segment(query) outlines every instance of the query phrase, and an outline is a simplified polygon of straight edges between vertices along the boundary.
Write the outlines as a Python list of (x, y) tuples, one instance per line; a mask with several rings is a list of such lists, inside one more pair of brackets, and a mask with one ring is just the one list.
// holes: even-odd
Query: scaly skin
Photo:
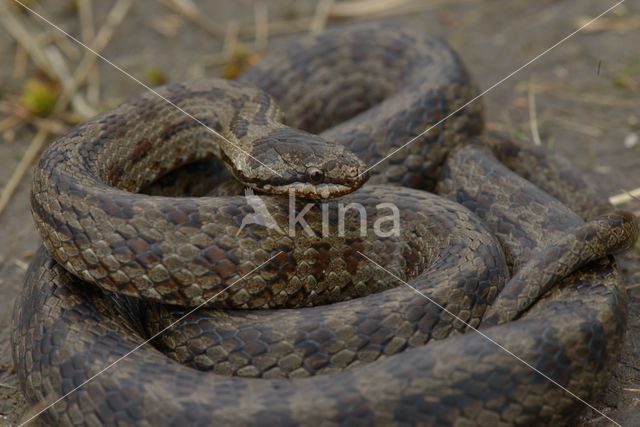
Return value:
[[(68, 132), (44, 154), (35, 174), (32, 196), (34, 217), (46, 247), (35, 256), (16, 310), (12, 341), (14, 363), (26, 396), (34, 405), (44, 405), (73, 392), (45, 412), (52, 425), (549, 425), (569, 423), (583, 407), (580, 402), (527, 366), (524, 361), (587, 401), (601, 389), (614, 363), (624, 330), (626, 303), (618, 269), (609, 254), (629, 247), (638, 236), (635, 218), (618, 211), (584, 222), (603, 207), (583, 175), (557, 156), (497, 138), (471, 138), (482, 130), (481, 108), (475, 103), (372, 170), (370, 184), (340, 199), (325, 203), (332, 224), (328, 237), (321, 237), (321, 204), (305, 217), (318, 236), (309, 238), (298, 225), (295, 238), (255, 223), (238, 231), (247, 215), (255, 213), (247, 198), (236, 196), (193, 197), (213, 188), (220, 195), (228, 189), (163, 174), (194, 161), (219, 158), (234, 176), (255, 189), (277, 193), (287, 185), (308, 198), (332, 197), (356, 190), (368, 176), (362, 171), (470, 99), (476, 92), (459, 58), (442, 42), (395, 29), (363, 26), (297, 40), (246, 74), (240, 84), (214, 80), (174, 84), (160, 90), (165, 96), (226, 137), (224, 142), (153, 96), (145, 95)], [(163, 304), (198, 305), (275, 255), (265, 267), (214, 300), (215, 307), (196, 311), (153, 343), (132, 351), (187, 310)], [(399, 207), (401, 232), (391, 238), (376, 237), (370, 228), (387, 214), (375, 208), (388, 201)], [(337, 236), (338, 202), (365, 206), (369, 233), (361, 237), (357, 215), (347, 215), (345, 236)], [(260, 198), (280, 229), (288, 229), (288, 199), (266, 194)], [(457, 320), (359, 255), (360, 251), (457, 316)], [(523, 360), (518, 360), (459, 320), (479, 329)], [(287, 117), (288, 129), (271, 97), (247, 84), (260, 87), (274, 96)], [(310, 168), (322, 169), (324, 182), (318, 185), (308, 173)], [(436, 191), (451, 200), (397, 185)], [(222, 310), (217, 307), (263, 308), (268, 310)], [(101, 375), (92, 377), (117, 360), (117, 364)], [(201, 373), (174, 360), (207, 370)], [(230, 141), (255, 158), (239, 152)], [(298, 199), (297, 212), (307, 203)]]

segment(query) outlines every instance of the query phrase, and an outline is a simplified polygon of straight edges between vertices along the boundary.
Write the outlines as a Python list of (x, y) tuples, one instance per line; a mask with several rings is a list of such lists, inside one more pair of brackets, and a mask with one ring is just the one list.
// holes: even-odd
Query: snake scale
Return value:
[[(38, 409), (55, 402), (42, 416), (53, 425), (327, 425), (556, 425), (571, 422), (585, 406), (559, 385), (589, 402), (602, 388), (615, 362), (625, 326), (626, 299), (612, 253), (628, 248), (638, 235), (636, 221), (628, 212), (613, 212), (590, 182), (567, 161), (540, 148), (518, 144), (497, 135), (483, 135), (482, 107), (469, 103), (444, 123), (436, 124), (478, 93), (459, 57), (441, 40), (389, 26), (365, 25), (335, 30), (291, 41), (234, 82), (213, 79), (171, 84), (137, 98), (72, 129), (48, 147), (36, 168), (32, 192), (33, 217), (45, 244), (32, 261), (16, 311), (12, 339), (14, 361), (25, 395)], [(242, 222), (255, 212), (249, 201), (260, 200), (276, 226)], [(236, 180), (256, 192), (245, 198), (223, 184)], [(432, 125), (433, 129), (385, 161), (385, 156)], [(291, 208), (307, 216), (287, 234)], [(398, 207), (399, 232), (390, 228), (390, 205)], [(357, 208), (345, 213), (344, 205), (364, 207), (364, 223)], [(291, 205), (287, 193), (299, 196)]]

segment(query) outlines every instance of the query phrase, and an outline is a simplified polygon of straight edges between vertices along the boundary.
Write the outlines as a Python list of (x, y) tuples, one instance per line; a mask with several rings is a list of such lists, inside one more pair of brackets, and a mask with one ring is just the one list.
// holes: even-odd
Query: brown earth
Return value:
[[(637, 47), (640, 28), (640, 4), (628, 1), (588, 30), (573, 37), (492, 90), (483, 98), (490, 128), (524, 140), (531, 139), (529, 89), (533, 90), (537, 112), (537, 127), (542, 143), (571, 159), (601, 184), (605, 194), (611, 195), (640, 186), (640, 144), (633, 146), (633, 134), (640, 135), (640, 52)], [(526, 1), (428, 0), (423, 11), (386, 19), (402, 22), (408, 26), (441, 35), (457, 48), (482, 88), (488, 88), (575, 30), (583, 17), (595, 17), (612, 5), (614, 1), (590, 0), (574, 1), (560, 0)], [(202, 75), (217, 75), (221, 70), (211, 66), (223, 43), (195, 25), (182, 23), (173, 38), (162, 35), (151, 24), (173, 13), (157, 1), (137, 0), (103, 54), (141, 80), (153, 68), (161, 70), (174, 82)], [(27, 264), (39, 241), (30, 219), (28, 197), (30, 176), (26, 176), (0, 220), (3, 244), (0, 249), (0, 425), (16, 423), (26, 411), (11, 363), (9, 335), (14, 300), (21, 286)], [(623, 425), (640, 425), (640, 248), (620, 258), (626, 272), (631, 300), (629, 329), (620, 364), (606, 392), (592, 404)], [(0, 99), (11, 100), (20, 91), (23, 81), (13, 77), (15, 43), (0, 27)], [(100, 63), (104, 104), (114, 104), (144, 89), (105, 63)], [(223, 24), (232, 18), (252, 24), (254, 9), (250, 1), (226, 2), (197, 2), (211, 20)], [(19, 131), (14, 143), (0, 142), (0, 186), (4, 186), (35, 132), (27, 127)], [(68, 1), (40, 0), (37, 11), (76, 35), (79, 30), (77, 17)], [(270, 21), (312, 15), (316, 2), (267, 1)], [(28, 15), (21, 15), (22, 22), (33, 32), (51, 31), (47, 25)], [(583, 425), (605, 425), (607, 421), (585, 407)], [(101, 22), (113, 2), (94, 2), (96, 21)], [(640, 202), (624, 206), (632, 210), (640, 210)], [(270, 48), (282, 39), (277, 38), (269, 41)], [(328, 25), (339, 25), (343, 23), (332, 21)]]

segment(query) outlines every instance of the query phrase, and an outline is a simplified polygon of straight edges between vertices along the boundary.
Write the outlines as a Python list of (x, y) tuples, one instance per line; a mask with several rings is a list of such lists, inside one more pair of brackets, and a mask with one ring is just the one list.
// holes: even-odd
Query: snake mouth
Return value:
[(283, 185), (278, 185), (264, 184), (260, 189), (273, 194), (289, 194), (292, 190), (295, 194), (295, 195), (302, 198), (318, 200), (319, 199), (328, 199), (342, 196), (354, 191), (353, 187), (339, 184), (327, 183), (315, 185), (305, 182), (296, 181), (292, 183)]

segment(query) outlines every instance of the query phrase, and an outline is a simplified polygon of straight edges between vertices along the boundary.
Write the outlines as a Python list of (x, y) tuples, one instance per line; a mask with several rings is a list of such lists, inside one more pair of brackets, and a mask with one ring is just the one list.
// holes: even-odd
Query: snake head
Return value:
[(249, 186), (270, 194), (289, 194), (292, 190), (296, 197), (308, 199), (330, 199), (350, 193), (361, 187), (369, 177), (366, 166), (356, 155), (340, 144), (328, 141), (304, 131), (286, 127), (282, 127), (274, 130), (267, 135), (253, 142), (252, 160), (245, 160), (246, 167), (233, 171), (237, 178)]

